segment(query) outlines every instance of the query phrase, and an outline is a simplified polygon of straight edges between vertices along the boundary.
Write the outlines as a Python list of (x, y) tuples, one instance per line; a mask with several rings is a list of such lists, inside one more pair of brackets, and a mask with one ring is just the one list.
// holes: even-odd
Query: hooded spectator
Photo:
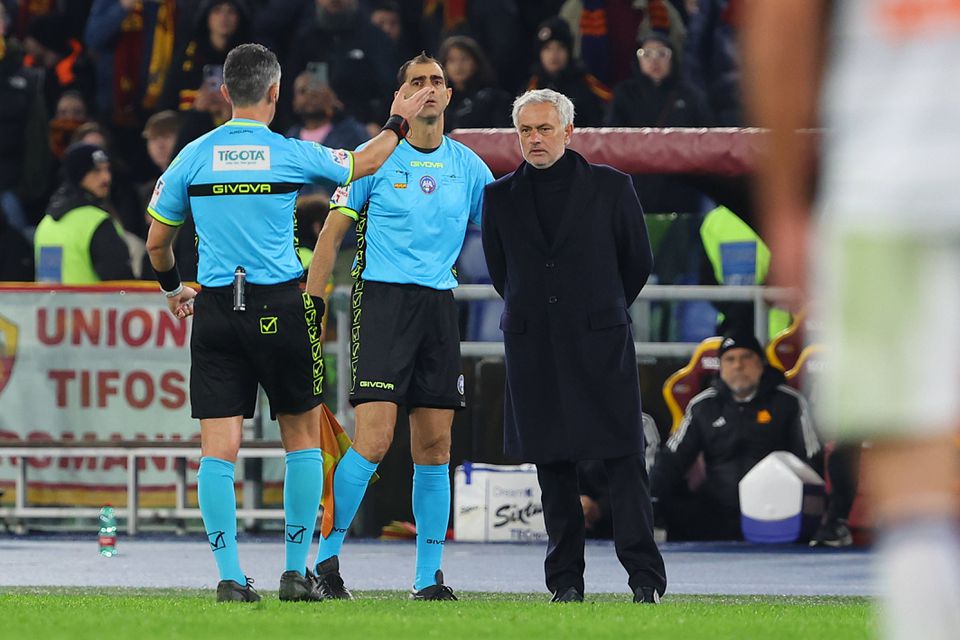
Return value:
[(539, 60), (527, 85), (527, 90), (550, 88), (569, 97), (574, 104), (578, 125), (584, 127), (601, 126), (605, 105), (612, 97), (610, 90), (594, 76), (587, 71), (580, 61), (573, 56), (573, 38), (569, 25), (560, 18), (551, 18), (541, 24), (537, 37), (540, 46)]
[(66, 150), (62, 163), (63, 182), (51, 198), (46, 214), (37, 227), (35, 238), (36, 277), (38, 281), (66, 284), (89, 284), (107, 280), (124, 280), (133, 278), (127, 246), (124, 240), (122, 228), (102, 206), (110, 191), (111, 177), (109, 156), (102, 148), (87, 144), (77, 144)]

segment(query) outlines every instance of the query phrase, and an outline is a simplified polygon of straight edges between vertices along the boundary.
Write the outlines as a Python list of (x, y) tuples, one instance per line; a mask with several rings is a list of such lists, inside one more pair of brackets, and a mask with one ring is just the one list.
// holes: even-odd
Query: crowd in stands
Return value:
[[(226, 53), (239, 42), (261, 42), (276, 51), (283, 65), (284, 81), (275, 131), (331, 146), (353, 149), (378, 131), (396, 84), (396, 72), (402, 62), (423, 49), (443, 61), (454, 93), (445, 121), (446, 128), (510, 127), (510, 106), (515, 96), (530, 88), (554, 88), (575, 101), (577, 126), (703, 126), (740, 124), (735, 35), (736, 0), (282, 0), (0, 0), (0, 281), (33, 280), (41, 273), (36, 231), (46, 216), (57, 222), (74, 209), (92, 207), (107, 214), (130, 259), (123, 276), (153, 278), (142, 256), (148, 221), (144, 214), (157, 178), (185, 144), (229, 119), (231, 110), (219, 90)], [(308, 246), (331, 184), (303, 190), (304, 208), (313, 214), (299, 225), (303, 243)], [(74, 152), (88, 158), (83, 165), (101, 173), (107, 193), (91, 192), (67, 165)], [(195, 246), (189, 223), (178, 239), (178, 263), (185, 278), (195, 276)]]

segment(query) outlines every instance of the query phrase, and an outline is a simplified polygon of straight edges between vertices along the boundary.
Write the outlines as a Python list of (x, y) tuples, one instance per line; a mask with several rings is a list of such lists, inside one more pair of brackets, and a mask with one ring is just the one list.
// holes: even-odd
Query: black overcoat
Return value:
[(506, 349), (505, 450), (510, 457), (538, 463), (568, 460), (613, 458), (643, 451), (639, 378), (628, 308), (648, 279), (652, 266), (652, 255), (641, 206), (629, 176), (605, 165), (592, 165), (571, 150), (576, 166), (568, 200), (552, 244), (548, 245), (535, 214), (531, 172), (538, 170), (526, 164), (486, 187), (482, 229), (484, 252), (493, 284), (506, 303), (500, 324)]

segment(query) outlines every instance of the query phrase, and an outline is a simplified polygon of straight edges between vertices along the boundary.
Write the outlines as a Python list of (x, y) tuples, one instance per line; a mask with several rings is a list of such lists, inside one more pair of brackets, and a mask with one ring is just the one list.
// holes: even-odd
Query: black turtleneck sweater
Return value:
[(556, 163), (546, 169), (537, 169), (531, 165), (535, 211), (541, 228), (548, 244), (552, 244), (568, 200), (575, 166), (574, 158), (570, 152), (566, 152)]

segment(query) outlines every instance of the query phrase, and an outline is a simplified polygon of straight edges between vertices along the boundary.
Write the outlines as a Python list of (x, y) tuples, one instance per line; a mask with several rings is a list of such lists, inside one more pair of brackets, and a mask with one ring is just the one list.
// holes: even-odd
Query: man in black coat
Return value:
[(577, 482), (576, 461), (591, 459), (602, 460), (609, 479), (617, 555), (629, 574), (629, 584), (637, 602), (657, 602), (666, 585), (664, 565), (653, 536), (647, 474), (644, 465), (639, 381), (628, 307), (638, 295), (652, 268), (652, 256), (642, 211), (629, 176), (606, 166), (592, 165), (567, 147), (573, 130), (573, 103), (560, 93), (545, 89), (527, 92), (514, 102), (513, 117), (525, 162), (517, 170), (486, 187), (482, 231), (484, 251), (493, 284), (506, 303), (501, 320), (506, 352), (505, 446), (508, 456), (537, 463), (549, 543), (545, 565), (547, 587), (559, 602), (583, 600), (584, 522)]

